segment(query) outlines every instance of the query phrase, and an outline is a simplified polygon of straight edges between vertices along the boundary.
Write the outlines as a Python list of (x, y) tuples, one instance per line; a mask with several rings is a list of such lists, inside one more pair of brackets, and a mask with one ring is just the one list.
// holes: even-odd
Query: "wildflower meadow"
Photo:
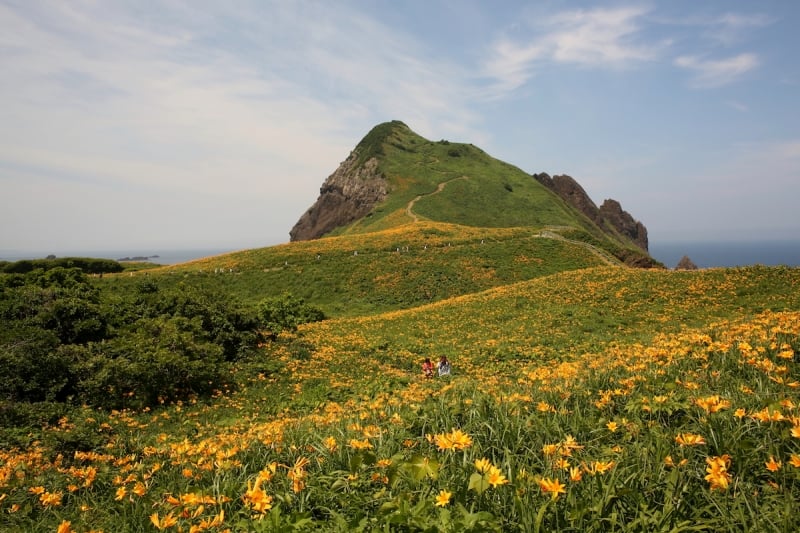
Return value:
[[(42, 425), (5, 431), (0, 452), (0, 530), (70, 532), (379, 531), (795, 531), (800, 526), (800, 270), (783, 267), (756, 267), (689, 272), (649, 271), (600, 266), (548, 275), (407, 309), (323, 320), (278, 333), (252, 353), (232, 361), (210, 395), (190, 394), (147, 407), (113, 408), (87, 401)], [(425, 379), (420, 371), (421, 360), (445, 354), (453, 365), (452, 376)]]

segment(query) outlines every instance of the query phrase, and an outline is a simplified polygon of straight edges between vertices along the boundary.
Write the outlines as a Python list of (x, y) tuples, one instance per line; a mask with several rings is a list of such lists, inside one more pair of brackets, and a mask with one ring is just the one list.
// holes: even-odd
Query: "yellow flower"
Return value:
[(366, 439), (361, 440), (355, 439), (351, 439), (349, 442), (349, 446), (354, 449), (360, 450), (365, 449), (370, 449), (373, 447), (370, 442)]
[(290, 468), (287, 477), (293, 481), (293, 492), (298, 493), (302, 491), (305, 487), (305, 478), (307, 475), (305, 468), (310, 462), (307, 458), (301, 457), (296, 462), (294, 466)]
[(570, 480), (573, 482), (579, 482), (582, 478), (582, 472), (580, 468), (576, 466), (577, 467), (571, 467), (570, 470)]
[(542, 401), (539, 401), (537, 405), (537, 410), (541, 412), (546, 412), (555, 411), (551, 405), (546, 402)]
[(719, 411), (730, 407), (730, 401), (723, 399), (718, 395), (714, 395), (706, 398), (699, 398), (695, 400), (696, 404), (705, 410), (710, 413), (715, 413)]
[(554, 466), (555, 468), (565, 470), (569, 468), (570, 468), (570, 464), (568, 460), (562, 457), (555, 461)]
[(558, 444), (545, 444), (542, 449), (543, 453), (548, 456), (553, 455), (558, 452), (559, 446)]
[(559, 494), (563, 494), (566, 493), (565, 486), (557, 479), (542, 478), (539, 482), (540, 489), (545, 493), (550, 493), (553, 499), (557, 499)]
[(486, 480), (492, 487), (496, 487), (500, 485), (506, 484), (509, 482), (497, 467), (491, 466), (486, 476)]
[(141, 482), (137, 482), (134, 487), (132, 491), (135, 494), (140, 497), (144, 496), (146, 492), (146, 486)]
[(62, 498), (63, 494), (60, 492), (56, 492), (52, 493), (48, 492), (44, 492), (44, 493), (40, 495), (40, 502), (43, 506), (48, 507), (53, 507), (60, 506), (62, 502)]
[(765, 463), (765, 465), (768, 471), (773, 472), (777, 472), (782, 466), (782, 462), (780, 461), (775, 461), (774, 457), (770, 455), (769, 461)]
[(796, 468), (800, 468), (800, 457), (796, 454), (792, 454), (790, 458), (789, 463)]
[(120, 486), (116, 491), (115, 501), (116, 500), (118, 501), (123, 499), (127, 494), (127, 490), (125, 486)]
[(436, 497), (436, 501), (435, 505), (441, 507), (448, 505), (452, 496), (451, 492), (442, 489)]
[(169, 514), (165, 515), (163, 519), (160, 519), (158, 513), (154, 512), (149, 518), (155, 527), (159, 530), (163, 530), (171, 527), (177, 524), (177, 518), (170, 512)]
[(463, 450), (470, 447), (472, 444), (472, 440), (470, 436), (464, 433), (459, 429), (453, 429), (450, 433), (438, 434), (434, 436), (434, 441), (440, 451), (449, 450)]
[(728, 488), (731, 478), (727, 470), (730, 465), (730, 456), (726, 455), (705, 458), (707, 465), (705, 480), (709, 482), (711, 491), (718, 489), (725, 490)]
[(478, 471), (478, 472), (483, 473), (489, 470), (492, 466), (489, 460), (485, 458), (475, 459), (474, 465)]
[(688, 446), (705, 445), (706, 443), (703, 437), (699, 435), (688, 433), (684, 433), (676, 436), (675, 441), (681, 446)]
[(589, 467), (585, 467), (585, 471), (593, 475), (596, 474), (603, 474), (608, 471), (612, 469), (615, 465), (615, 461), (609, 461), (605, 462), (601, 461), (593, 461)]
[(253, 511), (263, 514), (267, 511), (272, 508), (272, 502), (273, 498), (267, 494), (260, 486), (261, 480), (257, 479), (253, 485), (248, 480), (248, 487), (242, 499)]
[(337, 442), (335, 438), (331, 436), (327, 437), (323, 440), (324, 447), (325, 446), (329, 451), (334, 452), (337, 448)]
[(63, 520), (58, 527), (56, 531), (56, 533), (74, 533), (74, 531), (71, 527), (71, 522), (66, 520)]
[(611, 421), (606, 424), (607, 429), (612, 432), (616, 432), (616, 431), (618, 428), (617, 422)]
[(792, 437), (796, 438), (800, 438), (800, 425), (794, 425), (791, 430), (791, 433)]

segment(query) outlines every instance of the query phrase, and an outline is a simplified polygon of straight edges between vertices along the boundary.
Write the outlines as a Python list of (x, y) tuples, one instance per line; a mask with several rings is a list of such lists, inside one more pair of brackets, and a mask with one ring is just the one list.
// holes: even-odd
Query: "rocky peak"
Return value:
[(598, 208), (585, 191), (573, 178), (567, 175), (557, 175), (551, 178), (547, 173), (533, 174), (533, 178), (556, 193), (570, 205), (577, 209), (603, 230), (607, 230), (609, 226), (622, 235), (628, 238), (643, 250), (648, 251), (648, 241), (647, 230), (641, 222), (637, 221), (627, 212), (622, 209), (619, 202), (609, 198)]
[(536, 180), (555, 192), (570, 205), (576, 208), (596, 224), (602, 228), (602, 219), (598, 208), (585, 191), (573, 178), (567, 175), (557, 175), (551, 178), (548, 174), (544, 173), (532, 175)]
[(327, 178), (320, 189), (320, 195), (316, 201), (301, 217), (290, 232), (290, 241), (298, 241), (316, 239), (338, 227), (346, 225), (367, 215), (375, 205), (386, 197), (388, 190), (386, 178), (378, 171), (378, 161), (374, 156), (359, 166), (359, 151), (352, 151), (346, 160), (340, 164), (336, 171)]
[(612, 199), (606, 199), (600, 207), (600, 213), (603, 219), (608, 222), (621, 234), (629, 238), (638, 246), (646, 251), (649, 245), (647, 231), (646, 227), (640, 222), (634, 219), (628, 212), (623, 210), (619, 202)]

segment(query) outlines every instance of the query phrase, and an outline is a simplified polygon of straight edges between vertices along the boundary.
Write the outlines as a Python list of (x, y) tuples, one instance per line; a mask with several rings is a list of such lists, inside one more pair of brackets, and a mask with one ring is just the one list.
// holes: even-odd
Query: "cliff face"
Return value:
[(577, 209), (602, 229), (609, 226), (632, 241), (643, 250), (648, 251), (648, 242), (647, 229), (641, 222), (637, 221), (627, 212), (622, 209), (619, 202), (612, 199), (606, 199), (599, 209), (585, 191), (572, 177), (565, 175), (558, 175), (551, 177), (547, 173), (534, 174), (533, 178), (553, 191), (569, 204)]
[(637, 221), (627, 212), (622, 209), (618, 201), (611, 199), (606, 199), (599, 209), (600, 213), (604, 220), (608, 221), (614, 228), (622, 234), (628, 237), (641, 248), (646, 251), (648, 250), (648, 240), (647, 231), (645, 227), (641, 222)]
[(358, 154), (354, 151), (325, 181), (320, 190), (320, 195), (316, 201), (301, 217), (290, 232), (290, 241), (298, 241), (316, 239), (338, 227), (346, 225), (367, 215), (376, 204), (384, 200), (388, 192), (386, 178), (377, 171), (378, 160), (373, 157), (357, 168)]

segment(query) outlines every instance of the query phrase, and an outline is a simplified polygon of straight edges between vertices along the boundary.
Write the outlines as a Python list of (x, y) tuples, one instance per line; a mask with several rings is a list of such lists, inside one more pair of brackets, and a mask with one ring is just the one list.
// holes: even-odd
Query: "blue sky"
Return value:
[(470, 142), (525, 171), (573, 175), (597, 204), (612, 197), (648, 227), (651, 242), (797, 238), (800, 226), (800, 3), (789, 1), (538, 2), (440, 1), (171, 1), (55, 2), (2, 0), (0, 10), (0, 256), (4, 251), (155, 250), (172, 248), (248, 248), (287, 242), (290, 228), (318, 196), (320, 186), (374, 124), (397, 118), (428, 139)]

